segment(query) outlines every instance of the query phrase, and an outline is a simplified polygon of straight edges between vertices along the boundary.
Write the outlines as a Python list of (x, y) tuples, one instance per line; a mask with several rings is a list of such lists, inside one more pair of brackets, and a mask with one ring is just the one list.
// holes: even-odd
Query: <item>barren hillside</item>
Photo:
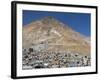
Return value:
[(90, 55), (90, 40), (86, 37), (83, 35), (77, 32), (72, 29), (67, 25), (66, 25), (63, 23), (52, 17), (45, 17), (45, 18), (35, 21), (34, 21), (31, 23), (27, 25), (23, 26), (22, 36), (23, 48), (24, 49), (30, 48), (31, 47), (35, 45), (40, 45), (40, 43), (43, 47), (45, 43), (45, 47), (41, 49), (42, 51), (46, 50), (47, 51), (69, 51), (75, 53), (73, 52), (78, 53), (84, 55)]

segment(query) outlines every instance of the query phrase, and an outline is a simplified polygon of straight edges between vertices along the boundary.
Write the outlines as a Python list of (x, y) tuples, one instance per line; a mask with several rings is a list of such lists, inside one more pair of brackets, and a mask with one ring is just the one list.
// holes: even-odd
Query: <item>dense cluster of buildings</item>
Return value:
[(23, 65), (22, 63), (23, 69), (23, 70), (26, 69), (42, 68), (60, 68), (75, 67), (89, 66), (91, 65), (90, 62), (91, 64), (90, 60), (91, 61), (89, 56), (83, 56), (77, 53), (73, 53), (65, 51), (50, 51), (52, 52), (44, 51), (37, 51), (32, 48), (27, 49), (29, 50), (24, 49), (23, 52), (23, 56), (22, 60), (23, 59), (22, 61)]

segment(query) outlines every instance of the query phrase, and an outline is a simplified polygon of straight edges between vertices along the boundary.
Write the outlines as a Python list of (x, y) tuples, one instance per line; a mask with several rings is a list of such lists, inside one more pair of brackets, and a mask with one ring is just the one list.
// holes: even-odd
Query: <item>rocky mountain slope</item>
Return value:
[(42, 51), (67, 51), (75, 53), (78, 53), (84, 55), (90, 55), (90, 40), (86, 37), (83, 35), (77, 32), (72, 29), (67, 25), (66, 25), (58, 20), (52, 17), (45, 17), (39, 20), (34, 21), (31, 23), (27, 25), (23, 26), (22, 35), (22, 39), (23, 49), (27, 49), (31, 47), (38, 48), (35, 50), (39, 50), (40, 49)]

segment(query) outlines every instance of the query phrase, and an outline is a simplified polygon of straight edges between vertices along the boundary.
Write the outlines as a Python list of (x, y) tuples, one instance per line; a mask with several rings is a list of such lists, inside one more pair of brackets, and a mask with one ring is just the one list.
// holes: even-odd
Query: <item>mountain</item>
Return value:
[(84, 55), (90, 55), (90, 41), (88, 37), (87, 39), (87, 37), (83, 35), (78, 32), (77, 32), (67, 25), (58, 20), (53, 17), (47, 16), (49, 17), (45, 17), (41, 19), (34, 21), (27, 25), (23, 26), (22, 31), (22, 39), (23, 49), (27, 49), (31, 47), (35, 47), (33, 48), (37, 50), (41, 49), (39, 50), (43, 51), (69, 51), (74, 53), (78, 53)]

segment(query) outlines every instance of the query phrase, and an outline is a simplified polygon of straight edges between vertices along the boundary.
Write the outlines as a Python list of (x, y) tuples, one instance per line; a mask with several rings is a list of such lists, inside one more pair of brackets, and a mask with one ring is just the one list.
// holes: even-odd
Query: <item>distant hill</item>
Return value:
[(83, 55), (90, 55), (90, 39), (83, 35), (75, 31), (70, 27), (66, 25), (58, 20), (52, 17), (48, 16), (49, 17), (45, 17), (39, 20), (34, 21), (31, 23), (27, 25), (23, 26), (22, 37), (23, 49), (26, 49), (32, 47), (34, 45), (43, 44), (47, 45), (46, 48), (42, 49), (48, 51), (69, 51), (75, 53), (79, 53)]

